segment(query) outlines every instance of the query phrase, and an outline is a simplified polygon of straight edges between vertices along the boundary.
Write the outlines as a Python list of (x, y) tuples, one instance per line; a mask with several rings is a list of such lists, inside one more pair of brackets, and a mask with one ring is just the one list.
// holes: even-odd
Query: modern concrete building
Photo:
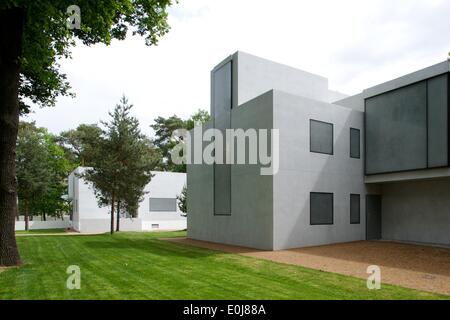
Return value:
[[(263, 59), (239, 51), (220, 63), (211, 71), (211, 121), (203, 125), (202, 129), (215, 128), (224, 132), (228, 129), (278, 129), (279, 135), (278, 143), (272, 140), (271, 151), (279, 155), (279, 167), (273, 175), (261, 175), (262, 164), (221, 164), (219, 160), (213, 164), (187, 164), (188, 203), (188, 238), (273, 250), (369, 239), (380, 239), (450, 245), (449, 91), (449, 61), (444, 62), (368, 89), (357, 95), (349, 97), (329, 89), (326, 78)], [(205, 150), (205, 142), (198, 144), (199, 131), (193, 130), (190, 148), (191, 155)], [(227, 160), (234, 158), (227, 153)]]
[[(120, 231), (140, 231), (163, 230), (181, 230), (186, 229), (186, 218), (178, 208), (177, 199), (186, 183), (186, 173), (161, 172), (153, 171), (154, 175), (145, 189), (146, 193), (143, 200), (140, 204), (137, 217), (133, 218), (129, 217), (125, 214), (121, 214), (120, 225)], [(99, 207), (92, 185), (79, 176), (85, 168), (78, 168), (69, 175), (69, 198), (72, 202), (73, 209), (72, 216), (72, 228), (77, 231), (87, 233), (109, 232), (110, 228), (110, 207)]]

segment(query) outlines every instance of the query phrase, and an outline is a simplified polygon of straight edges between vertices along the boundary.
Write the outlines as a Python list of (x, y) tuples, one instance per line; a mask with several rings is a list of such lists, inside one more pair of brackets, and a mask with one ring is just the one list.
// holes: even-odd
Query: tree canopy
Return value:
[(81, 166), (92, 166), (92, 157), (95, 153), (95, 149), (99, 141), (102, 131), (97, 124), (80, 124), (77, 128), (61, 132), (61, 133), (58, 139), (59, 144), (63, 147), (68, 157)]
[(170, 157), (170, 152), (178, 142), (171, 137), (176, 129), (184, 129), (189, 130), (193, 129), (195, 125), (204, 123), (210, 120), (210, 116), (207, 111), (200, 109), (185, 121), (176, 115), (166, 118), (160, 116), (154, 120), (154, 124), (150, 126), (155, 132), (154, 144), (158, 149), (162, 157), (162, 161), (159, 165), (160, 169), (165, 171), (182, 172), (186, 172), (186, 164), (175, 164)]
[(48, 132), (45, 128), (37, 128), (34, 122), (21, 122), (19, 126), (16, 161), (18, 186), (19, 212), (25, 216), (26, 229), (28, 226), (28, 217), (31, 216), (41, 215), (44, 219), (48, 216), (60, 216), (68, 211), (68, 203), (61, 197), (66, 193), (67, 185), (67, 177), (70, 171), (74, 169), (75, 165), (66, 158), (64, 151), (56, 142), (56, 137)]
[(79, 28), (72, 28), (73, 24), (67, 23), (71, 13), (69, 9), (74, 3), (70, 0), (2, 0), (0, 6), (0, 92), (0, 165), (0, 265), (10, 266), (20, 264), (20, 257), (15, 240), (14, 222), (17, 210), (16, 198), (17, 194), (16, 186), (15, 153), (19, 122), (19, 114), (29, 112), (31, 105), (53, 106), (58, 96), (71, 94), (66, 75), (60, 72), (59, 59), (70, 57), (70, 48), (75, 45), (75, 40), (79, 39), (85, 45), (100, 43), (110, 44), (113, 39), (123, 40), (129, 33), (143, 36), (147, 45), (153, 45), (169, 30), (167, 9), (172, 4), (172, 0), (111, 0), (105, 1), (81, 0), (75, 1), (81, 14), (76, 16), (80, 23)]
[[(168, 32), (169, 28), (167, 21), (167, 9), (172, 4), (172, 0), (128, 0), (106, 1), (79, 0), (75, 2), (71, 0), (8, 0), (0, 2), (0, 10), (18, 8), (24, 11), (23, 47), (21, 57), (21, 63), (20, 104), (22, 112), (28, 112), (31, 106), (30, 102), (43, 106), (54, 106), (58, 95), (71, 95), (70, 88), (66, 75), (60, 71), (60, 65), (58, 61), (62, 58), (71, 58), (70, 50), (76, 43), (77, 38), (85, 45), (92, 45), (98, 43), (110, 44), (113, 39), (123, 40), (128, 34), (144, 36), (146, 45), (156, 45), (159, 38)], [(68, 21), (71, 13), (68, 8), (76, 3), (80, 10), (80, 28), (70, 28)]]

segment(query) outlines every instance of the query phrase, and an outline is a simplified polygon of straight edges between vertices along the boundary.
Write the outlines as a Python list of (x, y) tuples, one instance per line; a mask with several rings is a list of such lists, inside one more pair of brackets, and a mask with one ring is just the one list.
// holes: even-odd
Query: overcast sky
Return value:
[(450, 49), (450, 1), (446, 0), (279, 0), (275, 1), (255, 0), (181, 0), (170, 9), (169, 18), (171, 31), (161, 39), (158, 46), (146, 47), (142, 38), (132, 37), (124, 41), (113, 42), (111, 46), (99, 45), (88, 47), (80, 45), (73, 49), (73, 59), (61, 61), (62, 70), (66, 73), (77, 98), (60, 98), (55, 108), (34, 109), (34, 113), (23, 120), (36, 120), (37, 125), (46, 127), (55, 133), (75, 127), (82, 123), (92, 123), (108, 119), (107, 112), (113, 108), (124, 93), (134, 105), (134, 114), (140, 120), (142, 129), (147, 135), (152, 133), (149, 126), (157, 116), (169, 116), (175, 114), (184, 118), (201, 108), (209, 110), (210, 101), (209, 82), (210, 70), (225, 57), (239, 50), (286, 64), (329, 78), (330, 88), (348, 94), (355, 94), (368, 87), (445, 60)]

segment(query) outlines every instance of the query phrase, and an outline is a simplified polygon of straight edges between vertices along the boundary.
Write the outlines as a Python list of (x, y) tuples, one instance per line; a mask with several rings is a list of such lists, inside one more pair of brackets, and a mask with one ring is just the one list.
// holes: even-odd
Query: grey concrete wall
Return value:
[(361, 93), (356, 95), (348, 97), (345, 98), (334, 102), (334, 104), (335, 104), (349, 108), (359, 111), (364, 112), (364, 95), (365, 94)]
[(382, 189), (382, 235), (383, 239), (390, 240), (409, 241), (450, 245), (450, 179), (446, 179), (383, 184)]
[[(214, 215), (213, 208), (213, 166), (204, 164), (187, 165), (188, 203), (188, 238), (251, 247), (269, 250), (273, 248), (272, 234), (273, 226), (273, 204), (272, 200), (273, 194), (272, 185), (273, 181), (271, 176), (260, 176), (260, 165), (233, 165), (231, 173), (231, 216), (220, 216)], [(231, 128), (261, 128), (268, 129), (272, 128), (272, 111), (273, 97), (272, 92), (268, 92), (232, 110)], [(209, 123), (204, 126), (205, 130), (213, 125)]]
[[(350, 127), (361, 130), (361, 150), (363, 150), (363, 113), (347, 108), (300, 97), (279, 91), (274, 91), (274, 128), (280, 129), (280, 169), (278, 174), (274, 176), (274, 248), (279, 249), (308, 246), (365, 239), (365, 195), (367, 191), (363, 182), (363, 159), (350, 158)], [(310, 192), (329, 192), (334, 193), (334, 225), (310, 225), (310, 209), (309, 204)], [(333, 123), (334, 135), (334, 155), (310, 153), (310, 119)], [(350, 224), (350, 193), (360, 194), (361, 198), (360, 224)]]
[(233, 107), (238, 106), (272, 89), (279, 90), (314, 99), (327, 102), (334, 99), (338, 94), (335, 92), (329, 92), (328, 87), (328, 79), (324, 77), (301, 70), (265, 59), (239, 51), (233, 55), (233, 63), (235, 64), (234, 75), (234, 90), (235, 94), (233, 103)]

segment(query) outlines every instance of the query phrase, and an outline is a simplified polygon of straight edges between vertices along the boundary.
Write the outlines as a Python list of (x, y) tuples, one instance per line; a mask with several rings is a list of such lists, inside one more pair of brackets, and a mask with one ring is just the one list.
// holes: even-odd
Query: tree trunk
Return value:
[(113, 191), (111, 200), (111, 226), (110, 233), (113, 234), (114, 232), (114, 220), (115, 204), (115, 194)]
[(46, 221), (46, 215), (44, 211), (42, 215), (43, 221)]
[(0, 10), (0, 266), (12, 266), (21, 264), (20, 257), (16, 243), (15, 236), (15, 218), (17, 210), (17, 196), (15, 159), (16, 153), (16, 143), (18, 131), (19, 115), (19, 102), (18, 98), (20, 75), (20, 59), (22, 48), (22, 40), (25, 15), (25, 10), (16, 8)]
[(117, 206), (117, 217), (116, 228), (116, 232), (119, 232), (120, 230), (120, 201), (119, 199)]
[(25, 231), (28, 231), (29, 229), (29, 202), (30, 201), (26, 200), (25, 205), (24, 222), (25, 220)]

